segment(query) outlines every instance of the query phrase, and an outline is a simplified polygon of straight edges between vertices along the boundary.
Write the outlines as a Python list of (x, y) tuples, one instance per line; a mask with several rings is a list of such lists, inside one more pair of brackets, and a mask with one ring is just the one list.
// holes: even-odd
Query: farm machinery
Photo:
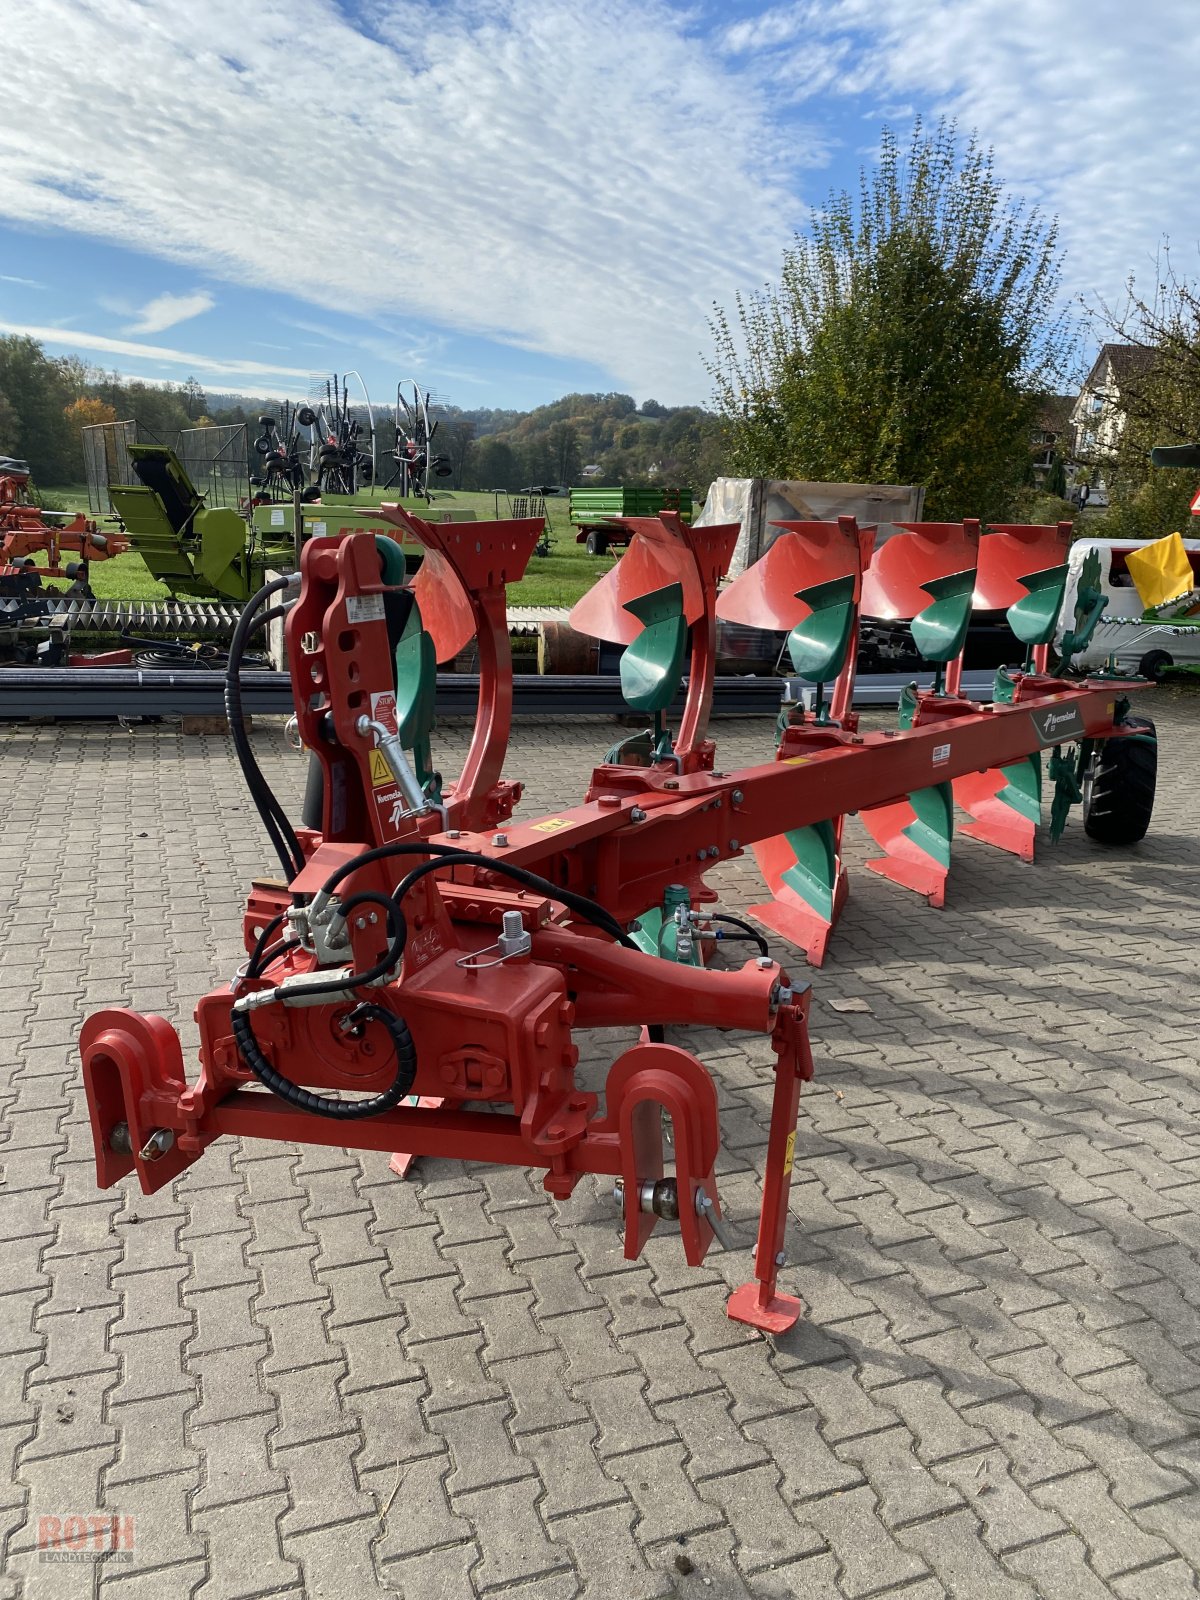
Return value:
[[(779, 1288), (800, 1092), (814, 1070), (808, 1036), (809, 982), (774, 958), (756, 927), (719, 911), (711, 871), (754, 850), (772, 895), (753, 915), (820, 961), (848, 891), (840, 847), (845, 815), (856, 811), (883, 854), (872, 865), (893, 883), (940, 905), (950, 863), (952, 799), (969, 810), (974, 837), (1029, 857), (1048, 750), (1052, 834), (1081, 799), (1088, 833), (1103, 843), (1132, 842), (1148, 823), (1157, 753), (1152, 723), (1129, 715), (1128, 680), (1071, 678), (1068, 667), (1103, 611), (1104, 594), (1084, 583), (1057, 672), (1046, 668), (1064, 577), (1055, 530), (1003, 528), (984, 534), (977, 523), (910, 525), (881, 548), (853, 521), (784, 524), (766, 559), (719, 594), (737, 525), (691, 528), (671, 514), (627, 521), (628, 553), (576, 607), (575, 626), (623, 642), (621, 690), (645, 728), (619, 741), (596, 766), (579, 804), (537, 819), (513, 820), (523, 785), (503, 774), (513, 703), (505, 587), (521, 577), (542, 529), (539, 520), (432, 525), (395, 506), (386, 515), (421, 541), (427, 556), (410, 580), (394, 540), (314, 538), (303, 548), (300, 574), (264, 586), (241, 615), (226, 690), (233, 742), (281, 873), (253, 884), (244, 916), (245, 962), (199, 1004), (200, 1075), (188, 1080), (177, 1033), (165, 1019), (109, 1008), (85, 1022), (81, 1052), (101, 1187), (135, 1173), (145, 1192), (160, 1190), (225, 1134), (540, 1168), (549, 1193), (566, 1199), (586, 1173), (611, 1178), (628, 1257), (637, 1256), (661, 1219), (677, 1223), (686, 1260), (698, 1265), (714, 1241), (732, 1243), (715, 1176), (720, 1134), (714, 1077), (665, 1030), (693, 1024), (765, 1034), (774, 1056), (774, 1085), (753, 1276), (729, 1297), (728, 1315), (774, 1334), (794, 1324), (802, 1303)], [(793, 676), (762, 763), (723, 771), (709, 729), (718, 615), (786, 629)], [(298, 736), (309, 752), (310, 780), (302, 823), (289, 819), (256, 763), (242, 726), (238, 661), (257, 624), (285, 609)], [(865, 603), (903, 615), (935, 673), (934, 687), (905, 695), (898, 729), (862, 732), (850, 708), (857, 615)], [(477, 719), (461, 773), (447, 782), (434, 762), (436, 668), (474, 638), (481, 659)], [(997, 675), (995, 703), (984, 707), (960, 695), (961, 646), (976, 589), (1007, 608), (1026, 661)], [(599, 1084), (577, 1074), (579, 1033), (631, 1024), (641, 1030)], [(741, 965), (720, 961), (726, 937), (758, 947)]]
[[(0, 595), (18, 595), (40, 590), (43, 578), (67, 579), (75, 593), (88, 593), (88, 564), (115, 556), (128, 548), (128, 541), (120, 536), (101, 532), (95, 523), (79, 514), (64, 521), (35, 504), (29, 496), (30, 470), (26, 462), (0, 455)], [(47, 558), (45, 566), (37, 564), (34, 558), (42, 554)]]

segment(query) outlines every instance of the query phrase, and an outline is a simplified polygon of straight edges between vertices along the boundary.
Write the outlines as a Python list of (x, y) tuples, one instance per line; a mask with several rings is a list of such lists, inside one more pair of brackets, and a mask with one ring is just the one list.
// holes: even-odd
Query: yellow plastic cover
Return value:
[(1179, 533), (1175, 532), (1127, 555), (1126, 563), (1144, 607), (1148, 610), (1180, 597), (1197, 586), (1193, 570)]

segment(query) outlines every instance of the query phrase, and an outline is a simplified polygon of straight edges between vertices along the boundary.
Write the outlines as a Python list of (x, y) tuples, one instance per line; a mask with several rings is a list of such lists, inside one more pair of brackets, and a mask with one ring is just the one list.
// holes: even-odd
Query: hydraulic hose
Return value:
[(308, 1112), (342, 1121), (360, 1120), (378, 1115), (395, 1107), (411, 1090), (417, 1071), (416, 1051), (407, 1024), (384, 1007), (374, 1004), (361, 1004), (350, 1014), (354, 1022), (378, 1022), (387, 1032), (396, 1055), (396, 1074), (390, 1087), (380, 1094), (359, 1101), (340, 1101), (303, 1089), (275, 1069), (267, 1060), (257, 1042), (248, 1014), (234, 1012), (232, 1018), (234, 1037), (241, 1057), (249, 1069), (264, 1087), (291, 1105)]
[(253, 629), (264, 619), (256, 616), (268, 598), (291, 585), (291, 578), (280, 578), (266, 585), (255, 594), (241, 613), (231, 641), (225, 683), (225, 706), (236, 755), (250, 795), (287, 878), (290, 882), (303, 870), (304, 856), (290, 822), (255, 759), (243, 722), (240, 669), (246, 643)]
[(755, 942), (762, 957), (769, 957), (770, 953), (767, 941), (760, 932), (743, 920), (730, 914), (708, 913), (708, 920), (717, 923), (731, 925), (741, 931), (736, 935), (718, 935), (719, 939), (743, 938)]

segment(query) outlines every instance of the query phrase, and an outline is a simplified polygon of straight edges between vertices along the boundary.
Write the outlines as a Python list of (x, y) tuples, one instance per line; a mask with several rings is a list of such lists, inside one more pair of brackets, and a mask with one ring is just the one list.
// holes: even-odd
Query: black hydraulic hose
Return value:
[(416, 1050), (406, 1023), (383, 1006), (362, 1003), (349, 1015), (354, 1023), (375, 1021), (385, 1028), (396, 1055), (396, 1074), (390, 1087), (382, 1093), (358, 1101), (340, 1101), (303, 1089), (277, 1071), (267, 1060), (257, 1042), (248, 1013), (232, 1013), (234, 1038), (241, 1057), (255, 1077), (272, 1093), (298, 1109), (342, 1121), (360, 1120), (378, 1115), (395, 1107), (411, 1090), (417, 1071)]
[(256, 615), (269, 597), (290, 585), (291, 579), (280, 578), (264, 586), (252, 598), (240, 616), (231, 641), (225, 683), (225, 706), (235, 750), (243, 776), (264, 828), (289, 881), (303, 870), (304, 856), (292, 826), (255, 759), (243, 722), (240, 668), (246, 642), (258, 619)]
[[(361, 1101), (341, 1101), (307, 1091), (291, 1081), (269, 1063), (258, 1044), (248, 1013), (232, 1012), (233, 1032), (238, 1051), (249, 1070), (268, 1090), (300, 1109), (341, 1120), (354, 1120), (377, 1115), (392, 1108), (410, 1092), (417, 1070), (416, 1051), (406, 1023), (382, 1006), (363, 1003), (350, 1014), (353, 1023), (379, 1022), (389, 1034), (397, 1059), (397, 1072), (391, 1086), (385, 1092)], [(298, 940), (288, 940), (268, 950), (267, 942), (285, 921), (286, 914), (280, 914), (263, 928), (247, 967), (247, 979), (259, 978), (267, 962), (300, 945)], [(365, 890), (349, 899), (341, 909), (347, 916), (357, 905), (372, 902), (382, 905), (387, 918), (399, 925), (382, 968), (385, 972), (393, 963), (390, 958), (398, 943), (397, 960), (404, 947), (405, 925), (400, 911), (386, 896)], [(363, 973), (357, 981), (369, 981), (371, 973)]]
[(757, 945), (761, 956), (769, 957), (770, 953), (768, 943), (761, 933), (743, 920), (730, 914), (708, 913), (708, 920), (717, 923), (731, 925), (741, 931), (739, 936), (727, 935), (722, 937), (728, 938), (739, 937), (754, 941)]

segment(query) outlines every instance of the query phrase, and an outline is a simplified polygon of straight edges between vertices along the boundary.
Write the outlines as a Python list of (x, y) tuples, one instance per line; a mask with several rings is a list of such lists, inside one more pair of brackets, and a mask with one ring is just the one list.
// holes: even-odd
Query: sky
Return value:
[(832, 187), (853, 186), (887, 123), (906, 135), (914, 116), (950, 115), (995, 147), (999, 172), (1014, 190), (1060, 217), (1068, 293), (1117, 298), (1130, 271), (1149, 284), (1164, 234), (1182, 270), (1200, 275), (1199, 0), (797, 0), (779, 5), (678, 0), (40, 0), (5, 10), (4, 57), (8, 89), (0, 115), (0, 333), (30, 333), (48, 350), (153, 381), (196, 379), (207, 389), (302, 399), (316, 374), (357, 369), (377, 405), (410, 378), (461, 407), (531, 407), (572, 391), (619, 390), (668, 404), (707, 404), (710, 310), (777, 277), (783, 248)]

